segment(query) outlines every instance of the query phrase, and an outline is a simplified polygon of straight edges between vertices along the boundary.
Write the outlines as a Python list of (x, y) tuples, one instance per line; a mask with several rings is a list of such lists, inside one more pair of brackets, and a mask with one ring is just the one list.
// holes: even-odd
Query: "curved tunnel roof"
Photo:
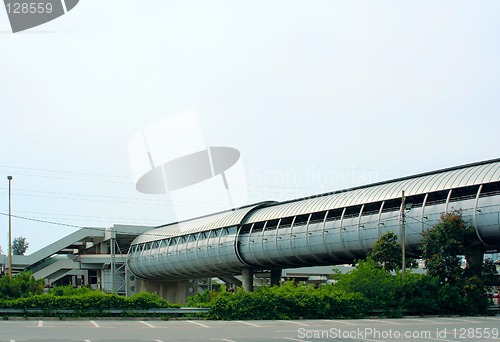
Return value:
[(498, 181), (500, 181), (500, 159), (487, 161), (455, 167), (398, 179), (340, 191), (284, 202), (268, 206), (252, 212), (246, 218), (244, 223), (250, 223), (323, 211), (350, 206), (392, 199), (401, 197), (401, 191), (405, 190), (405, 196), (417, 195), (431, 192)]
[(170, 224), (153, 229), (137, 237), (131, 244), (138, 244), (155, 241), (162, 239), (247, 223), (257, 222), (328, 210), (367, 203), (392, 199), (401, 197), (401, 191), (405, 190), (406, 197), (436, 191), (500, 181), (500, 159), (486, 161), (464, 165), (373, 184), (284, 202), (263, 202), (228, 211), (180, 222)]
[(137, 237), (132, 243), (132, 245), (161, 240), (166, 238), (179, 236), (206, 231), (214, 229), (239, 225), (244, 219), (247, 214), (253, 210), (263, 206), (270, 204), (274, 202), (262, 202), (233, 210), (232, 210), (179, 222), (174, 223), (158, 227), (148, 231)]

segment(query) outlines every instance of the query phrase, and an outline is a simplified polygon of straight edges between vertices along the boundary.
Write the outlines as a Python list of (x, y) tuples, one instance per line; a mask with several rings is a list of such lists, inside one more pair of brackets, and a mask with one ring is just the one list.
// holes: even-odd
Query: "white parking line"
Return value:
[(236, 321), (239, 323), (249, 325), (251, 326), (260, 328), (262, 326), (259, 326), (259, 325), (248, 322), (242, 321)]
[(332, 320), (324, 319), (326, 320), (322, 320), (326, 322), (338, 323), (354, 326), (358, 325), (353, 323), (337, 320)]
[(391, 324), (398, 325), (401, 324), (393, 321), (387, 321), (380, 319), (374, 320), (376, 319), (363, 319), (363, 321), (373, 322), (380, 323)]
[(294, 341), (303, 342), (307, 342), (309, 341), (297, 339), (285, 337), (282, 337), (282, 339), (283, 339)]
[(99, 324), (92, 320), (89, 322), (91, 323), (95, 326), (94, 327), (98, 328), (101, 326)]
[(154, 328), (156, 327), (151, 324), (143, 321), (138, 321), (141, 323), (149, 327), (150, 328)]
[(402, 322), (410, 321), (414, 321), (428, 323), (430, 322), (422, 319), (408, 318), (404, 318), (403, 317)]
[(298, 325), (305, 326), (309, 326), (309, 325), (302, 323), (293, 321), (285, 320), (280, 320), (280, 321), (288, 323), (292, 323)]
[(441, 320), (448, 320), (464, 322), (471, 323), (482, 323), (478, 321), (464, 319), (452, 318), (441, 318)]
[(39, 320), (41, 321), (38, 321), (38, 326), (39, 328), (43, 327), (43, 321)]
[(210, 327), (201, 323), (200, 323), (193, 321), (187, 320), (185, 321), (193, 324), (198, 325), (205, 328), (209, 328)]

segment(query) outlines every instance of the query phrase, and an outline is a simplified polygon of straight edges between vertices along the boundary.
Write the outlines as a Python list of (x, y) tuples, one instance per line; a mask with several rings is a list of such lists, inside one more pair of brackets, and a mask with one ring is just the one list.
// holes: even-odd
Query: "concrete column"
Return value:
[(279, 286), (280, 284), (281, 277), (282, 273), (282, 269), (272, 269), (270, 273), (270, 276), (271, 286)]
[(253, 287), (253, 276), (254, 274), (253, 269), (247, 268), (243, 268), (242, 271), (242, 282), (244, 291), (249, 292), (253, 292), (254, 288)]

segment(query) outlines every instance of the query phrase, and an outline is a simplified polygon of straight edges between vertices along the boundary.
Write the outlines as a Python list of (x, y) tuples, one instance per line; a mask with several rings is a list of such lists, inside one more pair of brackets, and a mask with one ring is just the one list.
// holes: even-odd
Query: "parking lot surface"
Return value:
[(389, 319), (329, 320), (287, 320), (265, 321), (218, 321), (196, 320), (174, 320), (168, 321), (152, 320), (0, 320), (0, 341), (16, 342), (27, 341), (81, 341), (85, 342), (118, 341), (150, 341), (154, 342), (173, 341), (224, 341), (228, 342), (261, 341), (393, 341), (401, 340), (410, 341), (500, 341), (500, 315), (489, 317), (440, 317)]

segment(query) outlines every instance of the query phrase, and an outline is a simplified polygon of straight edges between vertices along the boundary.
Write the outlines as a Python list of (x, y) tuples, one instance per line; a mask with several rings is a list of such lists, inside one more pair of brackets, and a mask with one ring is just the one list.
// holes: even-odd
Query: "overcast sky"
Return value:
[(30, 244), (29, 254), (77, 229), (61, 225), (107, 227), (117, 224), (161, 225), (176, 220), (171, 196), (143, 194), (136, 190), (129, 157), (129, 142), (134, 134), (159, 121), (189, 110), (196, 113), (206, 146), (225, 146), (239, 149), (247, 182), (236, 182), (231, 189), (247, 194), (247, 202), (290, 199), (498, 157), (500, 117), (500, 1), (252, 1), (82, 0), (70, 13), (41, 26), (13, 35), (4, 8), (0, 8), (0, 214), (0, 246), (7, 252), (8, 217), (8, 175), (13, 175), (13, 214), (27, 218), (53, 222), (45, 223), (14, 218), (13, 237), (25, 236)]

